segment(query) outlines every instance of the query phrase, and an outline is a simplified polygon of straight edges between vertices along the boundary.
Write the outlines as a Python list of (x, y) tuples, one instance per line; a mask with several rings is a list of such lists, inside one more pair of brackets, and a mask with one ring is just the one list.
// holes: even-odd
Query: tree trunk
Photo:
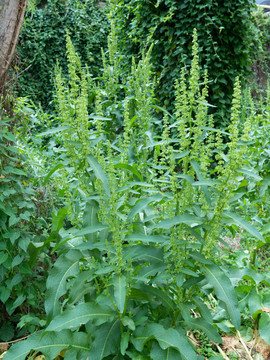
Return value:
[(8, 69), (12, 60), (13, 54), (16, 47), (17, 42), (20, 30), (22, 25), (25, 12), (27, 4), (27, 0), (0, 0), (0, 96), (2, 92), (3, 93), (5, 81), (7, 76)]

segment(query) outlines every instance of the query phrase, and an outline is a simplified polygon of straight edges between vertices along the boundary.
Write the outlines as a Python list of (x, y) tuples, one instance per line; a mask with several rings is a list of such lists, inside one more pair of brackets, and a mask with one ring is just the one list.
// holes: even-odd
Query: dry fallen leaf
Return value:
[(6, 342), (0, 342), (0, 352), (4, 352), (8, 350), (9, 346), (10, 345)]

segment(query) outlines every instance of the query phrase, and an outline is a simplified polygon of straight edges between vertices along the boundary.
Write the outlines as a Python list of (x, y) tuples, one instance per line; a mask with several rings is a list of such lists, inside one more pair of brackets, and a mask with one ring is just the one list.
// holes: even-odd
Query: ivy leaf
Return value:
[(240, 313), (237, 306), (238, 304), (236, 296), (232, 285), (229, 279), (226, 275), (217, 265), (213, 264), (214, 265), (202, 265), (201, 268), (202, 271), (205, 275), (208, 283), (212, 285), (219, 300), (221, 300), (224, 305), (231, 320), (236, 329), (240, 329)]

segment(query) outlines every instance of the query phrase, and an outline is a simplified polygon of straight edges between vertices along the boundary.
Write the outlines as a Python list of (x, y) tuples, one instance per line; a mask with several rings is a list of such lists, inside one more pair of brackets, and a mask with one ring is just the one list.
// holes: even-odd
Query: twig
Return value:
[(230, 360), (225, 353), (219, 346), (218, 344), (215, 344), (218, 350), (225, 360)]
[(242, 337), (239, 331), (237, 329), (237, 334), (239, 338), (239, 339), (243, 346), (248, 356), (249, 360), (253, 360), (249, 351), (243, 339), (242, 338)]
[(27, 335), (27, 336), (14, 340), (7, 342), (7, 344), (15, 343), (26, 339), (31, 335)]

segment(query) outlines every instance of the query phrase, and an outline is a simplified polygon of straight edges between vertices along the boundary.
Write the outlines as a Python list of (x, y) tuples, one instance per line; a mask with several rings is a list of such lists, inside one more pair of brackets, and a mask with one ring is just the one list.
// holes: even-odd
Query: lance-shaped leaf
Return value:
[(94, 331), (95, 339), (91, 347), (89, 354), (89, 359), (94, 360), (101, 360), (109, 355), (118, 353), (120, 346), (120, 338), (121, 334), (120, 327), (120, 320), (118, 319), (113, 322), (104, 324)]
[(165, 350), (171, 347), (179, 351), (182, 356), (185, 360), (197, 359), (197, 356), (191, 345), (188, 340), (184, 332), (180, 332), (172, 328), (168, 329), (164, 329), (162, 325), (158, 324), (150, 324), (142, 328), (142, 327), (135, 331), (134, 338), (132, 339), (132, 343), (138, 351), (142, 351), (145, 343), (153, 338), (157, 340), (161, 349)]
[(74, 233), (74, 236), (82, 236), (90, 234), (93, 234), (103, 230), (108, 229), (108, 226), (106, 225), (100, 224), (98, 225), (90, 226), (78, 231), (79, 232)]
[(82, 257), (81, 252), (73, 249), (66, 254), (62, 255), (58, 258), (53, 267), (47, 280), (47, 289), (45, 303), (45, 308), (49, 321), (54, 316), (59, 313), (61, 307), (59, 303), (59, 298), (66, 293), (67, 289), (66, 279), (71, 276), (76, 276), (79, 272), (79, 261)]
[(74, 308), (70, 310), (66, 310), (61, 314), (53, 318), (53, 319), (49, 325), (45, 330), (48, 331), (60, 331), (64, 329), (76, 329), (81, 325), (86, 324), (89, 320), (94, 319), (98, 319), (99, 324), (106, 322), (111, 317), (114, 315), (112, 309), (107, 306), (101, 306), (91, 303), (83, 303), (78, 305)]
[(117, 168), (129, 170), (131, 172), (141, 181), (145, 180), (143, 178), (143, 177), (135, 167), (136, 166), (132, 166), (127, 164), (123, 164), (119, 163), (120, 164), (115, 164), (114, 167)]
[(236, 329), (240, 329), (240, 313), (238, 309), (238, 304), (234, 289), (229, 279), (226, 275), (217, 265), (213, 264), (214, 265), (202, 265), (201, 268), (209, 284), (212, 285), (218, 298), (224, 305), (225, 309), (226, 309), (232, 323)]
[[(89, 200), (86, 205), (85, 208), (83, 216), (83, 229), (90, 228), (92, 228), (96, 226), (101, 225), (98, 219), (98, 215), (99, 205), (97, 201), (93, 200)], [(93, 233), (89, 232), (91, 233), (85, 234), (87, 239), (88, 240), (93, 243), (97, 239), (97, 235), (94, 231)]]
[(182, 311), (182, 309), (183, 305), (178, 306), (180, 307), (181, 313), (184, 319), (186, 327), (188, 330), (193, 329), (197, 329), (201, 330), (207, 335), (210, 340), (216, 343), (222, 343), (222, 339), (218, 332), (216, 328), (213, 327), (212, 322), (212, 318), (210, 323), (204, 319), (200, 318), (192, 318), (190, 315), (189, 311)]
[(154, 201), (159, 201), (164, 197), (160, 194), (158, 194), (153, 196), (145, 198), (141, 200), (137, 203), (136, 204), (131, 211), (127, 218), (127, 220), (131, 220), (134, 216), (145, 209), (148, 205), (149, 204)]
[(202, 218), (200, 218), (194, 215), (190, 214), (185, 214), (183, 215), (175, 216), (175, 217), (168, 219), (162, 221), (157, 224), (156, 228), (169, 229), (174, 226), (177, 225), (181, 224), (185, 224), (192, 227), (196, 226), (203, 223)]
[(37, 134), (38, 137), (41, 137), (53, 134), (64, 131), (70, 129), (70, 126), (61, 126), (59, 127), (47, 130), (41, 133)]
[[(207, 187), (209, 184), (204, 182), (206, 181), (204, 178), (201, 172), (200, 166), (199, 165), (195, 160), (191, 160), (191, 164), (193, 168), (196, 173), (200, 183), (200, 187), (201, 186), (204, 193), (204, 195), (209, 205), (210, 204), (211, 206), (211, 198), (210, 193)], [(207, 181), (210, 181), (210, 186), (214, 186), (213, 181), (209, 180)], [(195, 182), (193, 185), (196, 184)], [(197, 184), (198, 186), (198, 183)]]
[(43, 354), (49, 359), (55, 359), (58, 354), (64, 349), (71, 347), (79, 351), (83, 351), (89, 352), (89, 343), (87, 334), (81, 332), (73, 333), (69, 330), (65, 330), (58, 333), (48, 333), (46, 334), (42, 331), (37, 332), (27, 338), (27, 340), (20, 341), (12, 346), (5, 356), (5, 360), (24, 360), (31, 350), (34, 350)]
[(122, 275), (116, 275), (113, 280), (114, 292), (114, 296), (116, 303), (117, 307), (121, 314), (124, 312), (126, 297), (126, 277)]
[(263, 242), (265, 242), (264, 238), (263, 237), (259, 231), (247, 221), (235, 214), (230, 212), (225, 212), (224, 215), (232, 219), (234, 224), (235, 224), (246, 230), (249, 233), (255, 237)]
[(126, 237), (126, 240), (129, 242), (136, 241), (140, 241), (144, 243), (163, 243), (167, 240), (166, 239), (164, 236), (152, 235), (147, 235), (143, 233), (132, 233)]
[(108, 180), (106, 175), (103, 170), (101, 166), (95, 158), (95, 157), (90, 155), (87, 157), (88, 163), (89, 163), (97, 178), (100, 179), (103, 184), (104, 189), (107, 195), (110, 196), (110, 190)]
[(155, 296), (160, 300), (161, 300), (164, 305), (166, 308), (170, 308), (171, 312), (175, 310), (175, 305), (168, 295), (163, 291), (150, 285), (142, 284), (138, 285), (140, 286), (135, 286), (138, 288), (144, 292), (144, 293), (148, 294), (152, 297)]

